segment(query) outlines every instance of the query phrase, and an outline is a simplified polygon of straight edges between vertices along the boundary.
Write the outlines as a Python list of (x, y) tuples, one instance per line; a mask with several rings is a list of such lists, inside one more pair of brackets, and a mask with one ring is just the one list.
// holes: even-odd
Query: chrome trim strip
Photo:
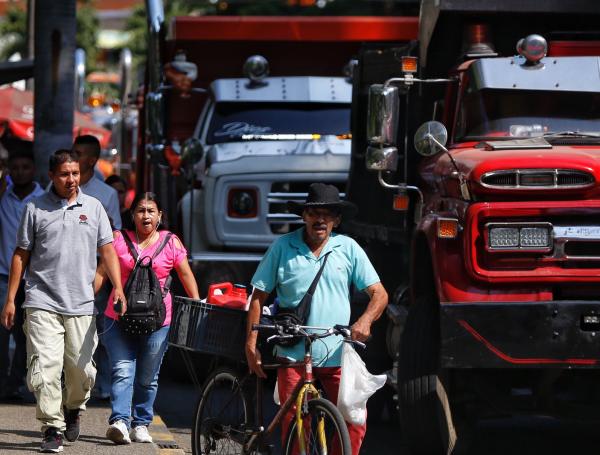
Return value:
[(267, 215), (267, 221), (270, 223), (291, 223), (298, 224), (302, 223), (302, 218), (297, 215), (293, 214), (281, 213), (275, 213)]
[(198, 253), (190, 255), (189, 260), (191, 262), (205, 261), (218, 262), (232, 261), (245, 262), (258, 262), (262, 259), (263, 255), (262, 253), (240, 253), (218, 252), (207, 252), (205, 253)]
[[(289, 200), (294, 200), (303, 201), (307, 199), (308, 193), (296, 193), (274, 192), (270, 192), (267, 197), (268, 197), (267, 201), (271, 203), (272, 202), (276, 203), (281, 202), (285, 202)], [(340, 193), (340, 198), (345, 200), (346, 195), (345, 193)]]

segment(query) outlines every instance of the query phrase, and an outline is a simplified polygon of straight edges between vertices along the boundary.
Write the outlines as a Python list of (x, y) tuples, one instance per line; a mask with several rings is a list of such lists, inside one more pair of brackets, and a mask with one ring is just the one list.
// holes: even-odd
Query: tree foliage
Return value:
[(21, 56), (25, 56), (27, 52), (27, 15), (26, 11), (13, 5), (9, 7), (5, 16), (4, 21), (0, 23), (0, 60), (4, 61), (17, 52), (21, 54)]
[[(0, 23), (0, 62), (5, 60), (18, 51), (24, 57), (27, 52), (27, 11), (14, 5), (13, 5), (8, 8), (3, 22)], [(86, 51), (87, 61), (86, 60), (87, 67), (91, 70), (95, 69), (98, 51), (97, 44), (97, 38), (99, 27), (99, 21), (96, 15), (92, 0), (79, 1), (76, 17), (76, 46), (82, 48)]]
[(97, 40), (99, 29), (99, 21), (91, 0), (87, 0), (80, 3), (77, 9), (76, 19), (77, 23), (76, 36), (76, 46), (85, 50), (86, 54), (86, 66), (89, 72), (96, 69), (98, 53)]

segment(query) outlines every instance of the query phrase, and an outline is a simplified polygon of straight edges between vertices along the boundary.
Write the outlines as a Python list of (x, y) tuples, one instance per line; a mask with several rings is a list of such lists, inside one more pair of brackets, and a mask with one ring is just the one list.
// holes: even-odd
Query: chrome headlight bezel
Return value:
[[(486, 251), (494, 253), (501, 252), (531, 252), (542, 253), (552, 251), (554, 241), (552, 224), (548, 222), (489, 222), (485, 224), (484, 235)], [(504, 232), (509, 233), (514, 230), (517, 235), (516, 240), (510, 244), (505, 246), (501, 245), (493, 245), (494, 242), (492, 237), (494, 229), (502, 229)], [(541, 236), (544, 231), (546, 241), (543, 246), (537, 246), (529, 244), (524, 245), (523, 236), (528, 235), (535, 234), (536, 230)]]

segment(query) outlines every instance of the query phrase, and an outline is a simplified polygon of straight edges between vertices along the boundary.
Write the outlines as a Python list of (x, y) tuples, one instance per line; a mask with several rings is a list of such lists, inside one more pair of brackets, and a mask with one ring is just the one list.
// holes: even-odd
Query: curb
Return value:
[(183, 455), (185, 454), (184, 450), (179, 447), (174, 438), (162, 419), (159, 415), (155, 415), (153, 419), (152, 424), (149, 429), (149, 432), (153, 439), (153, 444), (156, 450), (156, 453), (160, 455)]

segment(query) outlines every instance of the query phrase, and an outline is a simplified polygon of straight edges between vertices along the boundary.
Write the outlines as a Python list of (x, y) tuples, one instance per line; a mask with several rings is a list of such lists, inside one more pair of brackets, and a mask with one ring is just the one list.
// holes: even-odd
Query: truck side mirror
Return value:
[(200, 161), (204, 156), (204, 149), (202, 144), (198, 138), (193, 137), (187, 139), (184, 143), (182, 149), (182, 160), (189, 165), (192, 165)]
[(386, 86), (379, 84), (374, 84), (369, 87), (368, 110), (367, 139), (369, 143), (384, 145), (392, 145), (396, 143), (397, 132), (399, 116), (399, 104), (398, 87)]
[(148, 92), (146, 95), (146, 118), (147, 132), (150, 136), (152, 144), (161, 144), (164, 139), (164, 129), (163, 125), (164, 113), (164, 101), (162, 93), (158, 92)]
[(445, 149), (445, 145), (447, 141), (448, 137), (447, 131), (445, 127), (442, 123), (435, 121), (428, 121), (420, 126), (417, 130), (414, 137), (414, 145), (417, 152), (424, 156), (432, 156)]
[(365, 163), (368, 170), (377, 171), (397, 171), (398, 152), (396, 147), (368, 146), (367, 150)]
[(75, 109), (81, 112), (84, 110), (86, 105), (85, 100), (86, 54), (85, 50), (80, 48), (76, 49), (74, 57), (75, 61)]

